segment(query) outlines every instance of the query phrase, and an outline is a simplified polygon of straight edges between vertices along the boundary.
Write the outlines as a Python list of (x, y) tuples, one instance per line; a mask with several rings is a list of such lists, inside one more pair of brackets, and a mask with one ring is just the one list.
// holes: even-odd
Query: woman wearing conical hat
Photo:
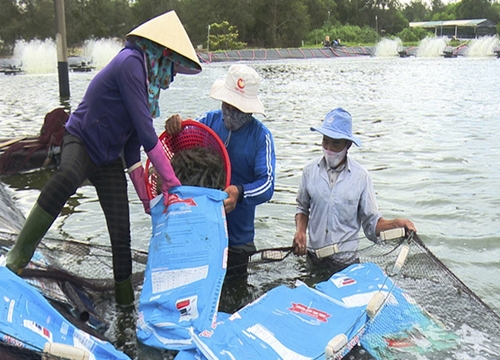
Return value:
[(45, 186), (18, 236), (16, 243), (6, 256), (5, 265), (16, 273), (20, 273), (30, 260), (38, 244), (66, 203), (87, 178), (95, 186), (106, 220), (112, 247), (116, 302), (125, 305), (133, 304), (134, 294), (131, 278), (132, 267), (130, 225), (126, 178), (124, 174), (124, 164), (147, 213), (149, 213), (149, 200), (146, 193), (140, 150), (141, 145), (162, 179), (162, 192), (166, 203), (169, 188), (180, 184), (174, 173), (155, 132), (152, 119), (160, 115), (158, 100), (161, 89), (167, 89), (177, 73), (194, 74), (201, 72), (201, 67), (191, 42), (175, 12), (171, 11), (146, 22), (128, 33), (125, 47), (91, 81), (81, 103), (71, 115), (67, 123), (62, 148), (61, 163), (57, 171)]

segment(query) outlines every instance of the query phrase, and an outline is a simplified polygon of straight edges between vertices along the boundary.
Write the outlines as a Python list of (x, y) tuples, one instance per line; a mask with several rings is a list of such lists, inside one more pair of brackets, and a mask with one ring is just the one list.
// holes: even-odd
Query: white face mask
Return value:
[(331, 168), (335, 169), (342, 161), (346, 155), (348, 146), (347, 148), (347, 146), (340, 152), (336, 152), (329, 150), (328, 150), (323, 147), (322, 148), (327, 165)]

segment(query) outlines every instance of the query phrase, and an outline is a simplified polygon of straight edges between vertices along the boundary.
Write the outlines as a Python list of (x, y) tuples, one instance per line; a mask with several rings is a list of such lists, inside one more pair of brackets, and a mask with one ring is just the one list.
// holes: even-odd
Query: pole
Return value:
[(208, 26), (207, 42), (207, 53), (209, 52), (210, 36), (210, 23)]
[(67, 54), (66, 31), (64, 7), (64, 0), (54, 0), (55, 9), (56, 27), (56, 35), (57, 57), (58, 64), (59, 86), (60, 97), (65, 98), (69, 98), (70, 96), (68, 68)]

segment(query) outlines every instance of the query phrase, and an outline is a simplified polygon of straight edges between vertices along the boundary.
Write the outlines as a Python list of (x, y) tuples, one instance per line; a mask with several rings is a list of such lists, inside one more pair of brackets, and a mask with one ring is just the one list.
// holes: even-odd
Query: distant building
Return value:
[(470, 39), (485, 36), (494, 36), (496, 33), (496, 24), (487, 19), (470, 19), (466, 20), (433, 21), (419, 22), (410, 22), (409, 27), (421, 27), (430, 29), (434, 29), (434, 35), (439, 36), (454, 37), (460, 39)]

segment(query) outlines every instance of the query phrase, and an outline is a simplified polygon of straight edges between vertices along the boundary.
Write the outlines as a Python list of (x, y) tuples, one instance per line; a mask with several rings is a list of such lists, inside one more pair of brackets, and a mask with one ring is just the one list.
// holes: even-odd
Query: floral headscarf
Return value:
[(159, 99), (160, 89), (168, 89), (175, 76), (174, 64), (176, 64), (187, 67), (191, 67), (189, 61), (180, 55), (156, 43), (144, 38), (138, 38), (136, 44), (141, 47), (146, 55), (146, 64), (148, 75), (148, 98), (150, 113), (153, 118), (160, 116)]

